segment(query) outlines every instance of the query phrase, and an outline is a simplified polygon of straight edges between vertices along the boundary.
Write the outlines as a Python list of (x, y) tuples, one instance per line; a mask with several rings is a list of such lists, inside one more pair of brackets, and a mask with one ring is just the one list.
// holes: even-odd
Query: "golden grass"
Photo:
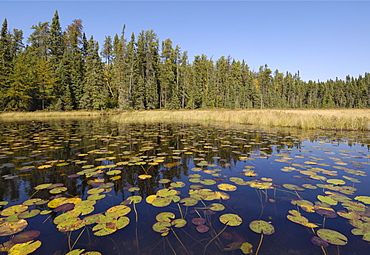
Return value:
[(169, 123), (189, 123), (234, 125), (235, 124), (246, 124), (255, 125), (263, 127), (292, 127), (306, 130), (311, 129), (342, 130), (347, 130), (370, 131), (370, 109), (258, 109), (236, 110), (164, 110), (142, 111), (84, 111), (62, 112), (46, 112), (42, 111), (34, 112), (9, 112), (0, 114), (0, 120), (4, 121), (8, 120), (26, 120), (45, 119), (96, 118), (104, 116), (107, 120), (123, 123), (156, 123), (160, 122)]
[(245, 124), (256, 125), (266, 127), (292, 127), (302, 129), (317, 129), (340, 130), (349, 130), (370, 131), (370, 109), (251, 109), (249, 110), (185, 110), (171, 111), (167, 110), (149, 111), (124, 111), (111, 117), (113, 121), (142, 123), (159, 122), (185, 122), (208, 124), (216, 123), (233, 124)]
[(106, 114), (106, 112), (96, 111), (54, 111), (56, 112), (48, 111), (38, 111), (34, 112), (6, 112), (0, 113), (0, 120), (2, 121), (23, 120), (27, 120), (50, 119), (63, 119), (84, 118), (99, 117), (102, 115)]

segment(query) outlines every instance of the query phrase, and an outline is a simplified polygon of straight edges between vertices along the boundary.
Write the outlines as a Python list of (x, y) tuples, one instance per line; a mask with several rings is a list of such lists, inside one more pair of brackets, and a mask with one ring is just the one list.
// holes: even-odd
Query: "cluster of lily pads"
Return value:
[[(1, 183), (4, 187), (10, 182), (29, 182), (31, 177), (40, 176), (38, 184), (29, 191), (28, 199), (9, 206), (6, 200), (1, 201), (0, 236), (6, 237), (0, 250), (13, 254), (27, 254), (37, 251), (42, 245), (42, 227), (32, 230), (29, 226), (34, 217), (45, 217), (44, 222), (52, 222), (57, 230), (67, 235), (66, 250), (67, 255), (86, 254), (99, 255), (100, 251), (87, 251), (80, 243), (81, 237), (88, 232), (96, 237), (113, 236), (123, 231), (127, 226), (140, 223), (142, 219), (140, 210), (152, 206), (153, 212), (147, 222), (151, 222), (152, 233), (158, 233), (164, 245), (175, 253), (180, 250), (190, 255), (192, 247), (203, 248), (203, 254), (236, 250), (245, 254), (259, 254), (264, 236), (275, 233), (275, 227), (271, 224), (275, 219), (265, 214), (263, 209), (269, 204), (276, 204), (281, 194), (288, 194), (293, 207), (286, 216), (288, 220), (312, 230), (311, 242), (319, 246), (325, 255), (328, 245), (342, 246), (348, 243), (347, 236), (334, 229), (325, 228), (326, 220), (342, 216), (353, 226), (352, 234), (362, 236), (363, 241), (370, 241), (370, 197), (356, 194), (355, 184), (362, 182), (358, 179), (366, 177), (366, 171), (360, 170), (364, 165), (370, 165), (365, 154), (362, 161), (349, 162), (352, 151), (340, 151), (343, 157), (332, 157), (334, 166), (319, 157), (313, 156), (310, 150), (300, 149), (301, 154), (291, 155), (291, 150), (300, 143), (296, 137), (282, 136), (260, 132), (214, 129), (210, 131), (199, 127), (179, 128), (171, 132), (165, 127), (141, 129), (136, 127), (120, 133), (93, 134), (87, 136), (80, 133), (70, 134), (62, 129), (55, 130), (48, 128), (32, 135), (24, 133), (20, 139), (14, 139), (17, 129), (3, 134), (0, 150), (1, 168), (3, 172)], [(255, 190), (261, 204), (261, 210), (253, 215), (241, 215), (234, 208), (233, 194), (238, 192), (239, 187), (245, 191), (250, 189)], [(298, 180), (296, 184), (283, 183), (270, 177), (260, 177), (267, 174), (260, 166), (266, 161), (273, 163), (273, 170), (282, 170), (281, 176), (288, 173)], [(231, 239), (224, 238), (227, 227), (236, 227), (243, 237)], [(260, 234), (260, 241), (253, 244), (253, 238), (247, 237), (244, 222), (249, 222), (249, 235)], [(117, 203), (108, 202), (112, 196), (117, 197), (117, 192), (125, 195), (125, 199)], [(136, 233), (136, 253), (145, 252), (139, 248), (140, 235), (148, 234)], [(311, 149), (321, 149), (330, 156), (334, 151), (318, 146)], [(322, 222), (309, 222), (317, 214), (322, 216)], [(86, 192), (76, 193), (76, 187), (87, 188)], [(109, 208), (102, 210), (102, 202), (109, 203)], [(306, 191), (316, 192), (314, 199)], [(61, 156), (65, 151), (72, 151), (69, 155)], [(79, 234), (76, 238), (72, 238), (72, 232)], [(201, 242), (196, 235), (204, 235)], [(62, 134), (69, 138), (62, 141)], [(331, 143), (318, 142), (323, 146)], [(297, 184), (302, 180), (309, 183)], [(348, 163), (356, 167), (347, 167)]]

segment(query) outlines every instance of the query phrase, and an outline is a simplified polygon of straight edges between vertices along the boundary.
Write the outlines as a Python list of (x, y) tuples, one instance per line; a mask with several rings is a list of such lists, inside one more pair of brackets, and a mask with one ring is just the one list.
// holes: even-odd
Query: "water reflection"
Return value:
[[(178, 188), (184, 198), (194, 180), (192, 175), (200, 173), (200, 185), (215, 190), (218, 183), (230, 183), (230, 177), (241, 178), (245, 181), (272, 178), (273, 190), (255, 190), (247, 185), (238, 186), (238, 190), (230, 195), (231, 199), (224, 202), (229, 211), (241, 215), (246, 222), (259, 218), (271, 220), (277, 230), (276, 237), (271, 236), (268, 244), (264, 244), (260, 254), (322, 254), (321, 250), (309, 242), (311, 233), (305, 228), (286, 221), (287, 212), (293, 208), (290, 200), (298, 198), (295, 193), (285, 189), (281, 186), (286, 183), (303, 184), (325, 184), (326, 179), (346, 176), (347, 185), (356, 187), (361, 196), (369, 193), (367, 174), (369, 166), (369, 156), (370, 141), (368, 133), (347, 133), (316, 131), (310, 133), (286, 129), (276, 130), (256, 129), (249, 126), (224, 129), (219, 126), (212, 126), (177, 124), (118, 125), (98, 118), (94, 120), (6, 122), (0, 127), (0, 169), (2, 177), (0, 181), (0, 200), (18, 204), (32, 197), (48, 200), (60, 195), (51, 195), (48, 190), (41, 190), (35, 195), (35, 186), (46, 183), (65, 185), (67, 189), (63, 196), (85, 199), (89, 196), (88, 191), (103, 184), (109, 184), (107, 192), (108, 197), (99, 202), (96, 211), (101, 212), (133, 195), (139, 195), (145, 198), (156, 193), (159, 189), (174, 187), (170, 184), (181, 180), (186, 186)], [(124, 254), (123, 249), (130, 253), (155, 254), (156, 244), (161, 237), (149, 228), (154, 222), (149, 220), (139, 222), (136, 228), (132, 224), (127, 227), (128, 231), (136, 232), (136, 237), (125, 238), (123, 242), (102, 250), (110, 254)], [(257, 246), (259, 236), (251, 234), (247, 222), (242, 228), (227, 231), (215, 245), (211, 245), (209, 252), (223, 253), (223, 247), (230, 243), (248, 241)], [(328, 222), (327, 227), (335, 228), (340, 221), (340, 230), (345, 232), (350, 240), (349, 244), (341, 249), (349, 254), (355, 254), (355, 244), (360, 247), (366, 246), (366, 242), (350, 233), (351, 229), (345, 219), (338, 219), (336, 223)], [(151, 219), (163, 209), (151, 207), (143, 201), (139, 206), (142, 219)], [(323, 190), (317, 189), (306, 189), (301, 196), (313, 202), (317, 200), (316, 196)], [(92, 241), (82, 237), (80, 246), (98, 249), (101, 242), (96, 239)], [(40, 254), (53, 254), (55, 248), (48, 244), (39, 249)], [(201, 254), (206, 243), (196, 243), (193, 250), (200, 249), (200, 253), (192, 251), (192, 254)], [(200, 240), (210, 238), (195, 232), (191, 229), (193, 237)], [(323, 219), (318, 215), (313, 214), (310, 219), (317, 224)], [(154, 237), (154, 243), (144, 243), (146, 234)], [(173, 239), (177, 244), (178, 254), (186, 254), (186, 250)], [(181, 233), (189, 245), (194, 242), (187, 234)], [(50, 225), (42, 227), (58, 236), (59, 232), (55, 232), (55, 227), (51, 230)], [(66, 251), (66, 243), (58, 245), (60, 250)], [(106, 173), (113, 170), (120, 170), (118, 175)], [(190, 217), (196, 217), (195, 211), (189, 211)], [(41, 216), (28, 220), (38, 222)], [(48, 209), (45, 205), (39, 205), (39, 209)], [(336, 250), (333, 244), (327, 251)], [(85, 169), (94, 169), (86, 175)], [(139, 253), (139, 242), (143, 243)], [(131, 186), (140, 188), (132, 191)], [(141, 178), (146, 174), (151, 178)], [(219, 224), (216, 216), (214, 224)], [(163, 250), (158, 250), (158, 254), (163, 254)], [(362, 180), (357, 183), (353, 178)], [(50, 237), (43, 237), (45, 242)], [(234, 254), (241, 254), (239, 249)]]

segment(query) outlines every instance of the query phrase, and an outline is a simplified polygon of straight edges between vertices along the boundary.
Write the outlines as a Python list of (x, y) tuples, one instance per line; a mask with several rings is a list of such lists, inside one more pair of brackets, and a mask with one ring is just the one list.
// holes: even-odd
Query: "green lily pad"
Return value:
[(187, 223), (185, 219), (176, 219), (171, 222), (171, 223), (174, 227), (179, 228), (184, 227)]
[(47, 184), (42, 184), (38, 185), (35, 187), (34, 188), (34, 189), (39, 190), (45, 189), (49, 188), (52, 184), (53, 183), (45, 183)]
[(225, 206), (221, 204), (217, 203), (213, 203), (211, 204), (209, 209), (213, 211), (221, 211), (225, 209)]
[(176, 181), (178, 182), (174, 182), (170, 184), (171, 187), (176, 188), (181, 188), (185, 186), (185, 183), (181, 181)]
[(239, 216), (235, 214), (224, 214), (220, 216), (219, 219), (223, 224), (230, 226), (239, 226), (242, 222), (242, 218)]
[(159, 221), (161, 222), (157, 222), (153, 224), (152, 228), (155, 232), (162, 233), (168, 232), (170, 229), (168, 228), (172, 225), (171, 224), (170, 222)]
[(253, 248), (252, 244), (248, 243), (249, 242), (245, 242), (240, 246), (240, 250), (245, 254), (251, 254), (253, 253), (253, 249), (251, 248)]
[(138, 195), (133, 196), (129, 197), (128, 196), (127, 200), (130, 201), (130, 205), (132, 203), (140, 203), (142, 201), (142, 197)]
[(164, 207), (169, 205), (172, 201), (173, 200), (169, 197), (158, 197), (154, 199), (151, 204), (156, 207)]
[(106, 211), (105, 215), (113, 218), (117, 218), (128, 214), (131, 210), (131, 208), (125, 205), (118, 205), (110, 208)]
[(275, 231), (274, 226), (269, 223), (265, 221), (261, 220), (254, 220), (256, 221), (252, 221), (249, 225), (250, 229), (255, 232), (261, 234), (261, 233), (265, 235), (270, 235), (274, 233)]
[(21, 219), (31, 218), (39, 214), (40, 212), (40, 210), (38, 209), (31, 209), (33, 210), (23, 212), (18, 215), (18, 218)]
[(163, 184), (169, 183), (171, 180), (167, 179), (160, 179), (158, 182), (158, 183)]
[(98, 194), (103, 192), (105, 190), (102, 188), (92, 188), (94, 189), (90, 189), (85, 193), (90, 194)]
[(57, 194), (61, 193), (65, 191), (67, 191), (67, 187), (56, 187), (58, 188), (54, 188), (49, 191), (51, 194)]
[(173, 189), (161, 189), (157, 191), (156, 194), (157, 196), (161, 197), (165, 197), (172, 196), (177, 194), (177, 191)]
[(78, 217), (80, 214), (80, 212), (74, 211), (70, 211), (66, 212), (57, 216), (53, 221), (55, 224), (58, 224), (64, 221), (68, 221), (69, 219), (73, 219)]
[(334, 245), (346, 245), (348, 241), (347, 237), (340, 233), (336, 231), (328, 229), (320, 229), (317, 231), (317, 235), (322, 239), (325, 241)]
[(69, 218), (66, 220), (61, 222), (57, 225), (57, 229), (62, 232), (74, 231), (79, 229), (85, 226), (87, 226), (86, 225), (85, 221), (84, 221), (79, 218)]
[(293, 184), (283, 184), (283, 187), (290, 190), (301, 191), (302, 191), (304, 190), (305, 189), (298, 186)]
[(18, 214), (27, 210), (28, 208), (28, 206), (22, 205), (15, 205), (4, 209), (1, 213), (1, 216), (10, 216), (14, 214)]
[(338, 202), (330, 197), (328, 196), (318, 195), (317, 198), (322, 202), (326, 203), (330, 205), (337, 205)]
[(167, 222), (171, 222), (172, 221), (170, 220), (175, 218), (175, 214), (171, 212), (162, 212), (160, 213), (156, 216), (156, 220), (159, 221)]
[(204, 180), (200, 180), (200, 183), (204, 185), (212, 185), (216, 184), (216, 181), (212, 179), (202, 179)]
[(31, 241), (24, 243), (16, 244), (11, 248), (10, 249), (8, 253), (10, 255), (26, 255), (31, 253), (37, 250), (41, 245), (41, 241), (37, 241)]
[(35, 198), (33, 199), (29, 199), (23, 202), (22, 205), (31, 206), (36, 204), (38, 202), (42, 200), (39, 198)]
[(93, 194), (91, 195), (90, 195), (86, 198), (89, 200), (93, 200), (97, 201), (95, 200), (100, 200), (106, 197), (106, 195), (104, 194)]
[(179, 201), (181, 203), (185, 206), (196, 206), (194, 205), (198, 204), (199, 201), (196, 199), (192, 197), (186, 197), (188, 198), (184, 198)]

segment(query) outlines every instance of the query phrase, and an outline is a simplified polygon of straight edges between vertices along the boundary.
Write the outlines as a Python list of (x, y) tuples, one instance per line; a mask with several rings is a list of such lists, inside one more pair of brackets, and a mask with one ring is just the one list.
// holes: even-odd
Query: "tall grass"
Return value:
[(220, 110), (164, 110), (142, 111), (111, 111), (107, 112), (101, 111), (50, 112), (41, 111), (37, 112), (12, 112), (0, 114), (0, 120), (4, 121), (9, 120), (30, 120), (44, 118), (51, 119), (66, 118), (79, 118), (103, 117), (108, 120), (124, 123), (154, 123), (163, 122), (170, 123), (174, 122), (179, 123), (221, 124), (226, 124), (230, 125), (237, 124), (243, 124), (256, 125), (266, 127), (292, 127), (305, 130), (312, 129), (341, 130), (347, 130), (370, 131), (370, 109), (260, 109), (238, 110)]
[(53, 111), (38, 111), (34, 112), (4, 112), (0, 114), (0, 121), (25, 120), (50, 119), (71, 119), (75, 118), (77, 119), (84, 118), (99, 117), (102, 115), (106, 115), (107, 113), (108, 112), (100, 111)]
[(157, 111), (132, 111), (134, 112), (125, 111), (111, 117), (113, 121), (142, 123), (159, 122), (193, 122), (207, 124), (215, 123), (234, 124), (247, 124), (268, 127), (292, 127), (302, 129), (352, 130), (366, 131), (370, 131), (370, 109), (253, 109), (249, 110), (185, 110), (171, 111), (167, 110)]

